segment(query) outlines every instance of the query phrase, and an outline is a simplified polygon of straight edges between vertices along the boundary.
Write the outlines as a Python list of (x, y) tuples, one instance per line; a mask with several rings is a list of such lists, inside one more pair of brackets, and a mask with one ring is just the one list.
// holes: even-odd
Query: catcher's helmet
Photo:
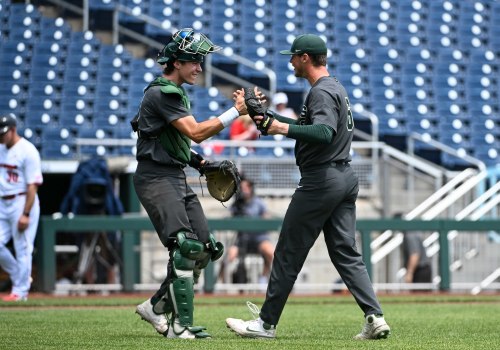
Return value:
[(172, 60), (189, 61), (202, 62), (205, 55), (222, 49), (221, 47), (213, 44), (206, 35), (200, 33), (196, 35), (192, 28), (184, 28), (174, 33), (167, 44), (164, 47), (158, 54), (157, 62), (162, 65)]
[(7, 113), (9, 114), (3, 115), (0, 118), (0, 135), (6, 134), (8, 130), (13, 127), (17, 126), (17, 120), (16, 116), (12, 113)]

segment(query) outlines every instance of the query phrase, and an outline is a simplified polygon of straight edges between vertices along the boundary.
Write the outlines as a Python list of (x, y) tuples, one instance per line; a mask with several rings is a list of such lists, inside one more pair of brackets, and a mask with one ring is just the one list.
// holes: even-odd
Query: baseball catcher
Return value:
[(137, 306), (136, 311), (140, 317), (152, 325), (157, 332), (169, 338), (192, 339), (210, 337), (203, 326), (194, 326), (194, 285), (207, 264), (220, 258), (224, 250), (223, 244), (217, 241), (211, 233), (200, 201), (186, 180), (185, 166), (190, 165), (205, 175), (210, 193), (220, 201), (227, 201), (238, 189), (239, 176), (236, 167), (230, 161), (218, 162), (207, 161), (191, 150), (191, 142), (199, 143), (215, 135), (230, 125), (238, 116), (247, 113), (240, 89), (233, 92), (239, 97), (230, 108), (217, 117), (201, 121), (194, 116), (189, 95), (183, 85), (193, 85), (201, 71), (205, 56), (221, 49), (202, 33), (197, 33), (191, 28), (184, 28), (174, 32), (156, 58), (162, 68), (162, 73), (147, 85), (136, 116), (132, 121), (132, 127), (137, 133), (137, 167), (134, 177), (134, 187), (141, 203), (148, 215), (162, 244), (169, 252), (167, 275), (160, 287), (150, 298)]

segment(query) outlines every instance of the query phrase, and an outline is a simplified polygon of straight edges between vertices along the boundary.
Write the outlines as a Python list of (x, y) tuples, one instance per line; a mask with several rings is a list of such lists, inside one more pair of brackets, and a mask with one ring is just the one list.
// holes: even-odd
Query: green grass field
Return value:
[(195, 325), (206, 325), (213, 338), (202, 340), (190, 340), (167, 339), (157, 334), (149, 324), (143, 321), (134, 313), (135, 305), (143, 301), (148, 296), (140, 297), (36, 297), (25, 303), (6, 304), (0, 302), (0, 349), (177, 349), (202, 350), (277, 349), (413, 349), (498, 349), (500, 345), (499, 319), (500, 311), (500, 297), (495, 295), (479, 296), (461, 296), (433, 294), (421, 296), (381, 296), (380, 299), (393, 334), (387, 340), (371, 341), (355, 341), (351, 338), (362, 329), (363, 316), (351, 296), (333, 296), (317, 297), (291, 296), (283, 314), (278, 329), (278, 338), (274, 340), (244, 339), (237, 336), (226, 328), (224, 320), (228, 317), (251, 318), (244, 302), (248, 299), (260, 306), (264, 296), (227, 297), (196, 295)]

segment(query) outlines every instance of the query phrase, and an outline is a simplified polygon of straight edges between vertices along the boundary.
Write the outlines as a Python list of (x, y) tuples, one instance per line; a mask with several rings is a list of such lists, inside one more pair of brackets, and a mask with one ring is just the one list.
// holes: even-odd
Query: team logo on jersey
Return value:
[(7, 170), (7, 174), (8, 178), (7, 181), (10, 183), (17, 183), (19, 178), (19, 174), (16, 171), (12, 170), (8, 169), (10, 170)]
[(301, 112), (298, 119), (298, 124), (301, 125), (305, 125), (306, 123), (306, 117), (308, 110), (306, 105), (303, 105)]

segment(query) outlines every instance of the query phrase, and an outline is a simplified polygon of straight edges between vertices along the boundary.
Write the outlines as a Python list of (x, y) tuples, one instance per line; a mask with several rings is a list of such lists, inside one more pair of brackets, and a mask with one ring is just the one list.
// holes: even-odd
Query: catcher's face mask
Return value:
[(189, 28), (185, 28), (174, 33), (169, 41), (158, 54), (157, 62), (160, 64), (165, 64), (172, 59), (182, 61), (186, 61), (203, 62), (204, 56), (212, 52), (218, 51), (222, 49), (220, 46), (214, 45), (206, 35), (199, 33), (195, 33), (193, 29)]

